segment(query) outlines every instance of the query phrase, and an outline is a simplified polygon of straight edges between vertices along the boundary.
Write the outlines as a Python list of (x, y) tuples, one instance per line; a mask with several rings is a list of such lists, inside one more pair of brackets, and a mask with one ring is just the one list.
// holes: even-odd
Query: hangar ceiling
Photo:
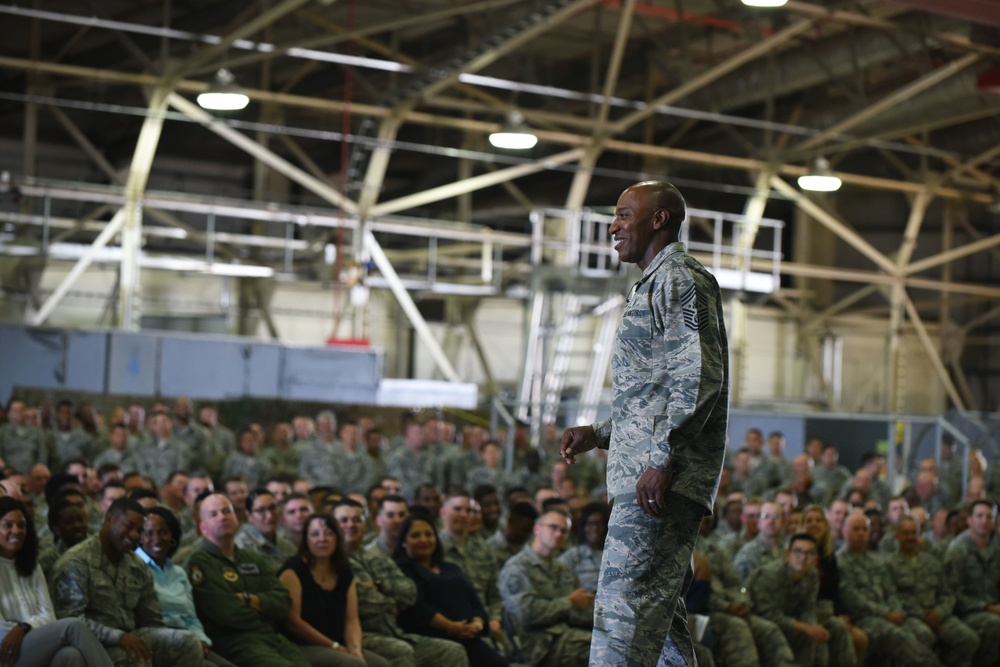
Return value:
[[(694, 207), (785, 220), (782, 288), (767, 298), (815, 329), (832, 316), (850, 312), (887, 317), (890, 356), (904, 322), (926, 334), (926, 323), (961, 333), (962, 348), (943, 355), (928, 341), (953, 405), (992, 407), (991, 383), (1000, 366), (995, 359), (1000, 208), (1000, 15), (990, 0), (792, 0), (780, 9), (757, 9), (733, 0), (263, 0), (238, 3), (220, 0), (24, 0), (0, 6), (0, 151), (15, 188), (4, 196), (8, 243), (43, 244), (43, 231), (23, 216), (48, 214), (90, 224), (70, 224), (59, 239), (86, 243), (120, 233), (122, 276), (120, 308), (122, 326), (134, 326), (138, 245), (194, 256), (204, 251), (205, 216), (140, 206), (146, 193), (168, 192), (203, 204), (216, 194), (275, 207), (307, 207), (362, 224), (396, 215), (442, 228), (528, 235), (530, 210), (548, 208), (609, 208), (624, 187), (638, 179), (663, 176), (677, 183)], [(239, 257), (282, 269), (286, 251), (239, 241), (270, 233), (248, 218), (216, 223), (236, 240), (215, 247), (220, 256)], [(345, 257), (361, 249), (361, 234), (338, 235), (333, 226), (295, 230), (307, 251), (295, 255), (293, 272), (306, 278), (335, 239)], [(252, 102), (242, 111), (211, 116), (193, 104), (221, 66), (229, 69)], [(486, 139), (517, 109), (540, 139), (524, 154), (494, 149)], [(832, 196), (803, 194), (794, 183), (819, 156), (828, 159), (845, 186)], [(392, 261), (420, 263), (419, 245), (385, 240)], [(455, 246), (451, 260), (477, 260), (476, 250)], [(5, 293), (33, 289), (31, 280), (7, 281)], [(60, 147), (87, 156), (70, 169)], [(756, 227), (747, 225), (739, 242), (753, 244)], [(34, 314), (51, 295), (33, 294)], [(153, 231), (185, 229), (181, 236)]]

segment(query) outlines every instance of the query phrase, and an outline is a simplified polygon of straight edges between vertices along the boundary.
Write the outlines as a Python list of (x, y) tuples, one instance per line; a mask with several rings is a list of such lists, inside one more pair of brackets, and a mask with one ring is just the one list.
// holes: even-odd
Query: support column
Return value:
[(122, 254), (119, 289), (118, 316), (119, 328), (128, 331), (138, 331), (141, 315), (141, 288), (139, 270), (139, 259), (142, 235), (142, 218), (141, 203), (162, 129), (168, 97), (171, 93), (171, 86), (167, 83), (159, 86), (153, 91), (146, 118), (140, 131), (125, 187), (126, 199), (121, 237)]

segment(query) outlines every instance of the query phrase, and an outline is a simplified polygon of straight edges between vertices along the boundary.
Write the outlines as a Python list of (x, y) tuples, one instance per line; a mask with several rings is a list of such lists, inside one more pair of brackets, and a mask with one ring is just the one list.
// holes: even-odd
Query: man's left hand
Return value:
[(665, 509), (665, 496), (672, 479), (672, 473), (668, 471), (660, 471), (653, 468), (647, 468), (636, 485), (637, 502), (642, 510), (649, 516), (660, 516)]

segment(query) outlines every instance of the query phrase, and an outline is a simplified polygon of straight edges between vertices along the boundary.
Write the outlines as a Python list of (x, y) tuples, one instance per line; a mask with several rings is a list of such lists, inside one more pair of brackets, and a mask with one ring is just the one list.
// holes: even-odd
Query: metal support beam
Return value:
[(936, 85), (979, 61), (981, 56), (975, 53), (971, 53), (934, 70), (913, 82), (897, 90), (869, 106), (861, 110), (795, 146), (789, 151), (792, 155), (805, 153), (842, 134), (868, 120)]
[(670, 105), (681, 100), (725, 75), (754, 60), (771, 52), (776, 48), (811, 29), (815, 24), (815, 20), (807, 19), (793, 24), (767, 38), (761, 40), (749, 47), (741, 50), (735, 55), (655, 99), (644, 108), (631, 113), (613, 125), (612, 132), (618, 134), (625, 132), (636, 124), (655, 114), (659, 106)]
[(603, 149), (602, 145), (604, 129), (607, 123), (611, 98), (615, 91), (620, 74), (621, 65), (628, 42), (635, 10), (636, 0), (625, 0), (622, 7), (611, 56), (605, 77), (602, 93), (603, 99), (597, 113), (593, 142), (581, 163), (581, 169), (575, 173), (564, 208), (575, 211), (582, 207), (592, 178), (594, 166)]
[(952, 381), (931, 338), (928, 333), (918, 312), (909, 297), (904, 294), (905, 305), (907, 314), (918, 335), (933, 366), (955, 407), (959, 410), (966, 410), (965, 404)]
[(902, 276), (907, 274), (906, 268), (912, 256), (927, 209), (933, 198), (932, 189), (928, 190), (919, 194), (913, 202), (901, 245), (896, 260), (897, 273)]
[(1000, 246), (1000, 233), (979, 240), (911, 263), (903, 269), (906, 275), (912, 275), (943, 264), (947, 264), (955, 260), (981, 251)]
[(256, 142), (226, 125), (196, 105), (176, 93), (171, 93), (168, 97), (169, 104), (182, 113), (198, 121), (209, 130), (296, 182), (328, 202), (350, 213), (357, 213), (357, 205), (328, 184), (322, 182)]
[(370, 231), (363, 232), (365, 249), (370, 253), (372, 259), (395, 296), (400, 306), (413, 326), (419, 338), (428, 350), (437, 367), (446, 379), (453, 382), (463, 382), (455, 370), (406, 289), (385, 254), (381, 246)]
[(125, 186), (125, 201), (121, 237), (122, 257), (119, 278), (118, 324), (121, 329), (128, 331), (138, 331), (141, 315), (141, 287), (139, 271), (139, 258), (142, 240), (142, 214), (141, 201), (144, 195), (152, 164), (161, 134), (168, 96), (172, 95), (170, 83), (166, 82), (153, 91), (149, 104), (149, 114), (145, 117), (136, 145)]
[(486, 174), (481, 174), (465, 180), (448, 184), (379, 204), (375, 205), (370, 212), (372, 217), (382, 216), (417, 207), (429, 203), (446, 199), (535, 173), (557, 165), (569, 163), (579, 158), (583, 154), (583, 149), (575, 149), (541, 159), (533, 163), (518, 165)]
[(839, 236), (843, 240), (867, 257), (888, 274), (895, 275), (897, 271), (895, 264), (883, 254), (866, 241), (855, 231), (777, 176), (770, 178), (771, 187), (795, 202), (805, 212)]
[[(603, 144), (606, 151), (666, 159), (744, 171), (756, 172), (768, 167), (767, 161), (750, 158), (679, 149), (643, 143), (609, 139)], [(161, 78), (150, 75), (98, 69), (0, 56), (0, 67), (31, 72), (41, 72), (113, 83), (152, 86), (159, 85)], [(243, 88), (243, 92), (256, 101), (263, 103), (271, 102), (324, 113), (343, 113), (346, 103), (334, 100)], [(414, 111), (403, 114), (404, 122), (441, 127), (448, 127), (485, 133), (496, 131), (497, 123), (450, 117)], [(843, 172), (836, 172), (845, 184), (888, 191), (917, 194), (927, 188), (926, 184)], [(993, 202), (992, 194), (942, 186), (935, 191), (939, 198), (960, 199), (988, 205)], [(537, 130), (539, 139), (548, 143), (573, 146), (589, 146), (590, 138), (575, 133)], [(379, 118), (388, 117), (389, 110), (373, 105), (351, 104), (352, 113)], [(787, 177), (801, 176), (809, 170), (806, 166), (782, 163), (778, 168), (778, 173)], [(208, 88), (205, 82), (178, 80), (174, 88), (187, 92), (202, 92)], [(580, 126), (580, 118), (557, 114), (550, 117), (571, 126)], [(585, 127), (592, 128), (589, 120)]]
[[(285, 0), (277, 5), (261, 13), (253, 19), (242, 24), (235, 30), (222, 38), (220, 42), (197, 52), (191, 56), (175, 70), (174, 75), (184, 75), (200, 65), (225, 54), (233, 45), (237, 41), (255, 33), (312, 0)], [(328, 5), (336, 0), (329, 0)]]
[[(108, 177), (111, 182), (121, 185), (125, 185), (125, 180), (107, 160), (101, 152), (66, 114), (60, 108), (53, 106), (47, 108), (68, 133), (92, 160), (99, 169)], [(207, 243), (207, 237), (205, 233), (183, 222), (171, 214), (147, 206), (143, 208), (144, 213), (168, 225), (185, 231), (187, 238), (200, 243)], [(224, 248), (219, 248), (219, 254), (229, 257), (233, 256), (231, 250)]]
[(32, 326), (38, 326), (43, 325), (61, 300), (90, 265), (95, 257), (121, 229), (125, 216), (125, 211), (123, 207), (108, 223), (84, 254), (77, 262), (31, 319)]

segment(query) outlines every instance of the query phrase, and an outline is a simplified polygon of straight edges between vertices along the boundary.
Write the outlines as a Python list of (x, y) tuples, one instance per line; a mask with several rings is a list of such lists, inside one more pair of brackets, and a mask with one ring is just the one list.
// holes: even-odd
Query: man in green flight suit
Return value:
[(291, 604), (290, 594), (276, 577), (273, 569), (263, 558), (251, 551), (239, 548), (234, 544), (237, 522), (231, 501), (220, 493), (211, 493), (201, 500), (198, 516), (201, 538), (195, 544), (187, 565), (197, 612), (216, 652), (237, 664), (258, 667), (309, 667), (309, 663), (296, 646), (276, 631), (275, 626), (286, 618)]

